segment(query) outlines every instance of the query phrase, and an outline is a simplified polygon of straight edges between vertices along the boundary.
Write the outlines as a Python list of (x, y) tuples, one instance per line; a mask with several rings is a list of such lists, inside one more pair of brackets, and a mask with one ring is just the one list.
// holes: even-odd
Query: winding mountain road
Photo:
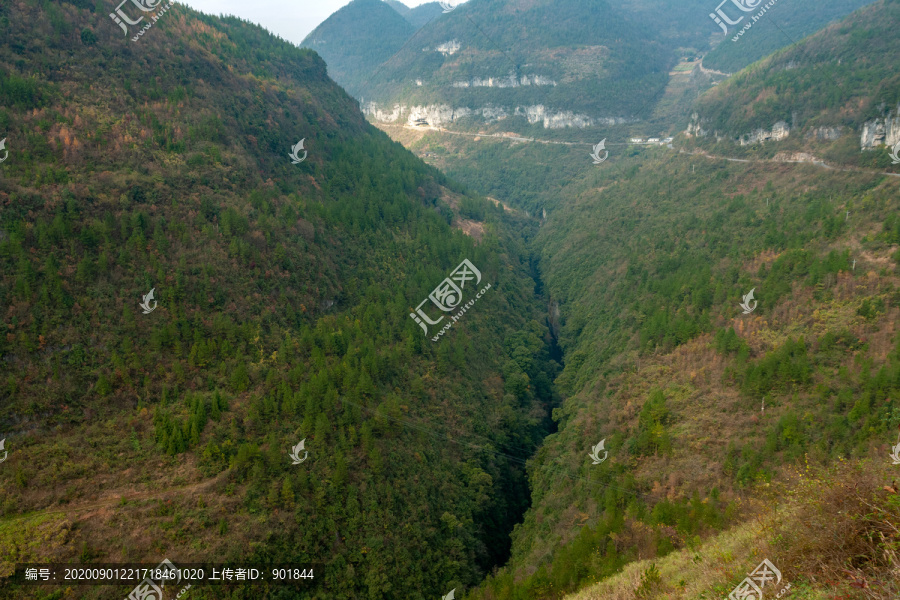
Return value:
[[(426, 132), (433, 132), (451, 135), (470, 137), (475, 139), (484, 138), (507, 140), (526, 143), (534, 143), (573, 146), (593, 147), (593, 143), (585, 142), (565, 142), (522, 137), (501, 133), (478, 133), (458, 132), (436, 127), (414, 127), (407, 125), (400, 125), (380, 123), (372, 123), (383, 130), (401, 128), (409, 131)], [(900, 177), (900, 173), (887, 172), (855, 167), (839, 167), (828, 164), (820, 160), (787, 160), (774, 158), (770, 159), (744, 159), (713, 155), (703, 151), (696, 151), (690, 152), (679, 148), (679, 153), (694, 156), (701, 156), (710, 159), (744, 163), (801, 164), (811, 164), (825, 169), (846, 172), (854, 172), (885, 175), (895, 177)], [(669, 147), (664, 144), (635, 144), (627, 142), (606, 142), (607, 146), (651, 145)]]

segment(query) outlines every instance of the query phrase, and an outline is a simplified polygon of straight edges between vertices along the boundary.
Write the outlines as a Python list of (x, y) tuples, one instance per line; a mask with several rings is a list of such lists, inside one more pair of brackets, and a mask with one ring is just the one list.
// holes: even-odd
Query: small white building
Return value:
[(643, 138), (631, 138), (630, 142), (631, 141), (633, 143), (639, 144), (644, 142)]
[(672, 137), (668, 137), (664, 139), (663, 142), (668, 144), (669, 143), (673, 142), (674, 138)]
[(653, 143), (657, 144), (660, 143), (660, 139), (658, 138), (649, 138), (647, 141), (652, 144)]

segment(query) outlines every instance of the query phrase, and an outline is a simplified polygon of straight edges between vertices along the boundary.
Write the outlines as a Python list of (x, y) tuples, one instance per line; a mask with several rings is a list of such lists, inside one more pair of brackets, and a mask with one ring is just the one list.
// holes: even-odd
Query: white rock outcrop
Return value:
[(790, 135), (790, 125), (784, 121), (779, 121), (773, 125), (771, 131), (763, 129), (758, 129), (741, 137), (739, 140), (741, 146), (759, 143), (764, 143), (770, 141), (779, 141), (786, 138)]
[(537, 75), (527, 75), (517, 78), (513, 71), (506, 76), (502, 77), (476, 78), (466, 81), (457, 81), (452, 83), (452, 87), (459, 88), (489, 87), (506, 88), (514, 88), (524, 86), (556, 86), (558, 83), (549, 78)]
[(872, 149), (879, 146), (886, 145), (892, 147), (900, 143), (900, 104), (897, 109), (889, 112), (885, 118), (871, 120), (866, 122), (862, 129), (860, 144), (862, 150)]
[(433, 127), (445, 126), (465, 117), (479, 117), (486, 122), (498, 121), (513, 116), (523, 117), (531, 124), (542, 124), (545, 129), (584, 128), (600, 124), (611, 125), (628, 123), (635, 120), (618, 117), (593, 118), (587, 115), (568, 111), (552, 111), (541, 105), (508, 107), (489, 105), (474, 108), (466, 107), (454, 107), (447, 104), (435, 104), (410, 106), (395, 104), (391, 108), (381, 107), (376, 102), (361, 103), (361, 109), (364, 114), (379, 122), (392, 123), (403, 121), (411, 125), (424, 122)]
[(815, 139), (821, 141), (832, 141), (841, 137), (843, 129), (843, 126), (827, 127), (823, 126), (810, 129), (806, 134), (806, 138), (811, 139)]
[(449, 56), (454, 54), (460, 50), (461, 46), (460, 42), (454, 39), (439, 45), (432, 49), (427, 48), (423, 48), (424, 52), (434, 51), (439, 52), (445, 56)]

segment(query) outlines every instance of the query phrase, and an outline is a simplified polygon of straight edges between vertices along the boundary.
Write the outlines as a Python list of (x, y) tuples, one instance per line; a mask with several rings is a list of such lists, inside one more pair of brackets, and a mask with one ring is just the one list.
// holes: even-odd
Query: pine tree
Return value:
[(295, 500), (294, 492), (289, 477), (286, 477), (283, 482), (281, 492), (281, 503), (284, 508), (288, 509), (292, 508)]

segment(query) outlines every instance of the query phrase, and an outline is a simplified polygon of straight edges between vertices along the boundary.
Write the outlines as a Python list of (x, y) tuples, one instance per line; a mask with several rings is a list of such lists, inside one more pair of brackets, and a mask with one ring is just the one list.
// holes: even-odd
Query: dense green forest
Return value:
[[(533, 506), (513, 532), (513, 559), (472, 595), (485, 599), (656, 597), (664, 587), (654, 562), (677, 554), (707, 570), (690, 573), (712, 586), (701, 591), (726, 596), (742, 576), (731, 562), (751, 562), (753, 554), (723, 554), (711, 541), (767, 511), (789, 506), (794, 491), (770, 492), (797, 468), (826, 469), (821, 489), (860, 485), (862, 480), (827, 470), (844, 464), (890, 484), (888, 452), (900, 423), (900, 339), (896, 327), (900, 304), (897, 180), (880, 172), (890, 169), (885, 149), (859, 154), (858, 132), (870, 106), (890, 106), (891, 69), (888, 31), (897, 20), (894, 3), (876, 3), (801, 44), (735, 76), (697, 100), (696, 111), (716, 116), (719, 131), (764, 126), (756, 117), (796, 91), (790, 102), (804, 127), (832, 125), (831, 114), (844, 113), (845, 138), (828, 147), (800, 133), (781, 142), (741, 147), (730, 141), (678, 139), (674, 149), (610, 145), (610, 159), (601, 166), (591, 165), (585, 148), (458, 137), (429, 131), (409, 145), (473, 190), (496, 197), (543, 220), (534, 244), (547, 294), (560, 306), (559, 343), (567, 360), (558, 382), (565, 401), (552, 415), (558, 426), (529, 463)], [(889, 576), (895, 536), (863, 548), (837, 547), (815, 566), (797, 558), (818, 542), (807, 526), (788, 517), (779, 531), (802, 531), (805, 537), (778, 533), (769, 544), (773, 557), (794, 557), (789, 576), (809, 590), (825, 577), (847, 597), (860, 597), (853, 585), (865, 576), (875, 597), (888, 598), (897, 591)], [(866, 506), (877, 506), (887, 531), (900, 519), (895, 496), (877, 487), (847, 514), (858, 523), (867, 523)], [(847, 171), (770, 160), (775, 154), (824, 149), (828, 160), (855, 166)], [(823, 538), (841, 535), (823, 511), (838, 506), (823, 494), (814, 510)], [(855, 82), (811, 76), (834, 66), (825, 49), (843, 57), (838, 67)], [(699, 589), (689, 592), (675, 571), (666, 590), (670, 597), (698, 597)], [(610, 459), (593, 466), (587, 452), (603, 438)], [(616, 590), (590, 591), (597, 580), (619, 581), (622, 572), (632, 573)], [(744, 316), (739, 302), (753, 288), (758, 307)], [(678, 152), (708, 149), (714, 155), (742, 157), (740, 162)], [(772, 69), (801, 57), (817, 57), (794, 68)], [(707, 577), (709, 569), (730, 571), (734, 580)], [(765, 510), (755, 504), (757, 496), (766, 496)], [(855, 551), (866, 557), (840, 562)]]
[[(814, 167), (772, 169), (714, 161), (645, 155), (630, 168), (598, 170), (562, 191), (572, 201), (552, 212), (536, 241), (542, 249), (541, 268), (548, 291), (563, 309), (560, 343), (567, 361), (558, 382), (566, 403), (553, 413), (560, 431), (548, 437), (530, 465), (534, 505), (515, 532), (512, 564), (480, 588), (479, 598), (556, 598), (616, 573), (629, 561), (663, 556), (677, 548), (696, 547), (716, 530), (739, 523), (744, 496), (753, 495), (756, 486), (776, 479), (786, 465), (805, 460), (824, 466), (843, 457), (886, 459), (882, 444), (893, 439), (900, 420), (900, 339), (892, 325), (900, 308), (896, 225), (897, 183), (876, 175), (823, 175)], [(603, 437), (612, 458), (601, 467), (590, 466), (585, 453)], [(753, 287), (759, 304), (752, 316), (742, 316), (738, 302)], [(700, 442), (703, 423), (717, 423), (715, 445)], [(750, 180), (754, 187), (742, 193), (734, 191)], [(857, 231), (869, 232), (856, 247)], [(708, 467), (696, 468), (697, 453)], [(763, 401), (765, 419), (757, 418)]]
[[(486, 233), (477, 243), (454, 226), (460, 189), (366, 123), (353, 100), (327, 78), (325, 63), (311, 51), (297, 49), (242, 21), (201, 16), (179, 5), (134, 43), (104, 13), (78, 4), (34, 1), (0, 7), (3, 123), (10, 152), (0, 183), (0, 300), (3, 322), (0, 414), (9, 457), (0, 471), (0, 577), (9, 577), (13, 563), (53, 558), (75, 562), (208, 562), (235, 560), (323, 565), (309, 598), (428, 598), (473, 585), (509, 555), (508, 532), (530, 502), (523, 465), (550, 427), (549, 412), (559, 403), (552, 384), (560, 367), (550, 356), (550, 338), (534, 288), (530, 254), (510, 233), (513, 219), (478, 198), (463, 198), (467, 216), (480, 215)], [(463, 259), (470, 259), (493, 289), (438, 343), (432, 343), (408, 315)], [(310, 459), (293, 466), (287, 452), (303, 439)], [(309, 157), (295, 166), (287, 153), (302, 138)], [(112, 598), (116, 589), (84, 587), (79, 597)], [(146, 315), (138, 305), (152, 288), (159, 306)], [(43, 597), (41, 588), (9, 590), (13, 597)], [(223, 598), (223, 589), (196, 589), (191, 596)], [(252, 590), (234, 589), (231, 597), (255, 597)]]
[[(672, 147), (609, 143), (609, 161), (593, 165), (587, 139), (564, 145), (424, 133), (407, 145), (442, 166), (434, 169), (366, 122), (355, 100), (330, 79), (333, 65), (240, 19), (208, 17), (177, 4), (133, 43), (98, 1), (27, 0), (0, 6), (0, 129), (10, 156), (0, 167), (0, 430), (9, 458), (0, 464), (0, 598), (117, 598), (129, 593), (122, 587), (16, 587), (8, 581), (16, 562), (247, 562), (316, 565), (316, 580), (302, 589), (194, 586), (189, 598), (429, 599), (564, 600), (725, 597), (764, 556), (778, 564), (799, 598), (891, 599), (898, 593), (900, 501), (888, 452), (900, 426), (900, 181), (886, 173), (885, 150), (859, 153), (858, 128), (898, 100), (891, 25), (899, 19), (897, 0), (883, 0), (728, 79), (693, 105), (706, 129), (739, 133), (785, 118), (805, 128), (843, 124), (845, 135), (827, 146), (803, 135), (751, 147), (680, 135)], [(640, 37), (691, 20), (679, 11), (667, 26), (644, 0), (627, 0), (620, 15), (602, 0), (508, 3), (472, 0), (432, 23), (376, 84), (411, 86), (417, 74), (435, 73), (443, 83), (509, 69), (551, 68), (565, 85), (490, 96), (512, 102), (573, 102), (643, 119), (663, 119), (653, 105), (678, 54), (693, 54), (702, 29)], [(423, 300), (433, 317), (438, 298), (463, 307), (443, 336), (414, 317)], [(777, 153), (819, 151), (847, 168), (772, 161)], [(455, 296), (447, 278), (464, 259), (481, 273)], [(457, 56), (420, 50), (452, 38), (469, 50)], [(591, 64), (565, 59), (600, 45), (606, 50)], [(303, 441), (304, 461), (292, 464), (291, 449)], [(458, 98), (487, 100), (471, 88)], [(302, 161), (288, 155), (302, 139)], [(752, 312), (740, 306), (754, 290)]]

